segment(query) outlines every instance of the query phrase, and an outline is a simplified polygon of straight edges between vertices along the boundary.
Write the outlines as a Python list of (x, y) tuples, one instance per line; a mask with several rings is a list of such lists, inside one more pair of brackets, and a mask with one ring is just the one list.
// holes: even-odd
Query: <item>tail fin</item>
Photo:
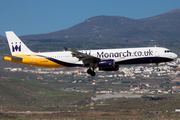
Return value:
[(32, 51), (18, 38), (13, 31), (7, 31), (5, 32), (6, 34), (10, 50), (12, 55), (16, 55), (23, 54), (32, 53)]

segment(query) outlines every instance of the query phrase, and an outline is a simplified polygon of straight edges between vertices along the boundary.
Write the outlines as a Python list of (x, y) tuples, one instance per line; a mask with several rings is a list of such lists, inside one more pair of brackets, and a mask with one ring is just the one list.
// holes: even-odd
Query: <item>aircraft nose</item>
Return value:
[(174, 53), (173, 52), (172, 58), (175, 59), (179, 56), (178, 55)]

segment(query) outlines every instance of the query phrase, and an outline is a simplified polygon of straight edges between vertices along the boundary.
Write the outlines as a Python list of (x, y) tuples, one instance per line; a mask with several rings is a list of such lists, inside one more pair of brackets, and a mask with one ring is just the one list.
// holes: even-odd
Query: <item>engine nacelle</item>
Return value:
[(114, 60), (110, 60), (112, 59), (108, 60), (103, 60), (98, 63), (98, 67), (103, 68), (112, 68), (116, 65), (115, 64)]
[(115, 61), (110, 59), (111, 60), (103, 60), (98, 63), (99, 70), (106, 71), (115, 71), (119, 70), (119, 66), (117, 65), (115, 65)]

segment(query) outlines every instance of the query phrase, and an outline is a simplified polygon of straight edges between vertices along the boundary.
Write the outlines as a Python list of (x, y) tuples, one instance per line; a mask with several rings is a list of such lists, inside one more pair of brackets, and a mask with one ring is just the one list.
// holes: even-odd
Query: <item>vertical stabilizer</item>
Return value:
[(12, 55), (16, 55), (23, 54), (32, 53), (32, 51), (18, 38), (13, 31), (7, 31), (5, 32), (6, 34), (10, 50)]

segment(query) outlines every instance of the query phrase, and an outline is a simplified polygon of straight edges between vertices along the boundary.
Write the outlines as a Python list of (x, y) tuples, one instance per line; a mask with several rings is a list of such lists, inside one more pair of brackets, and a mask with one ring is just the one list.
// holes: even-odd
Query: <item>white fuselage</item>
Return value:
[[(112, 59), (114, 60), (116, 64), (131, 64), (150, 63), (156, 63), (172, 61), (173, 59), (177, 58), (177, 55), (166, 48), (158, 47), (143, 47), (141, 48), (132, 48), (114, 49), (107, 49), (89, 50), (82, 50), (78, 51), (101, 59), (107, 60), (105, 59)], [(60, 52), (51, 52), (35, 53), (33, 54), (37, 56), (32, 59), (35, 61), (36, 61), (42, 57), (67, 67), (82, 66), (83, 62), (81, 60), (80, 62), (78, 58), (72, 56), (71, 52), (67, 51), (64, 51)]]

